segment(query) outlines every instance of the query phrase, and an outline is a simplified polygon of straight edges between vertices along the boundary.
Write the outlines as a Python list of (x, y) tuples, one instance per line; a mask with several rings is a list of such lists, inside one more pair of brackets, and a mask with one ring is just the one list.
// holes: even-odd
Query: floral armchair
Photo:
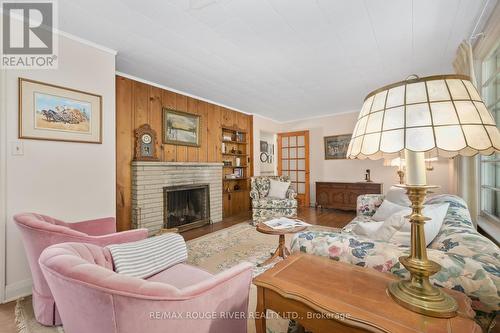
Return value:
[[(472, 301), (472, 306), (476, 313), (476, 320), (482, 327), (485, 332), (489, 331), (494, 324), (494, 318), (500, 311), (500, 252), (498, 247), (491, 241), (477, 232), (473, 226), (469, 212), (463, 199), (450, 195), (438, 195), (428, 199), (425, 204), (451, 203), (440, 231), (433, 241), (428, 246), (428, 257), (441, 265), (442, 269), (436, 274), (430, 277), (431, 282), (438, 286), (464, 292)], [(339, 261), (346, 262), (360, 266), (373, 268), (382, 272), (389, 272), (403, 278), (407, 278), (410, 273), (397, 261), (400, 256), (409, 254), (409, 247), (396, 243), (379, 241), (357, 235), (352, 232), (354, 226), (361, 221), (369, 221), (382, 202), (384, 197), (380, 195), (366, 195), (358, 197), (357, 217), (347, 225), (340, 232), (322, 231), (308, 231), (296, 234), (292, 240), (291, 247), (293, 253), (299, 251), (327, 257)]]
[(280, 199), (268, 197), (270, 186), (270, 179), (281, 181), (289, 181), (288, 176), (259, 176), (251, 178), (251, 187), (250, 196), (252, 200), (252, 216), (254, 223), (276, 217), (295, 217), (297, 214), (297, 206), (296, 193), (292, 186), (289, 187), (286, 193), (286, 199)]

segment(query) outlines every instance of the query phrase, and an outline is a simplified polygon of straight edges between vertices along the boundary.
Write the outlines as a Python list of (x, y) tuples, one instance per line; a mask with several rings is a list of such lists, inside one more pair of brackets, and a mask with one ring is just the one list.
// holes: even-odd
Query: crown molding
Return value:
[(115, 71), (116, 75), (120, 76), (136, 81), (169, 91), (187, 96), (193, 98), (206, 102), (216, 105), (249, 115), (254, 115), (254, 114), (239, 109), (234, 107), (228, 106), (224, 104), (216, 102), (212, 100), (205, 98), (183, 91), (173, 88), (160, 84), (144, 79), (140, 78), (136, 76), (119, 71)]
[(264, 115), (258, 114), (253, 113), (252, 115), (256, 116), (265, 120), (271, 121), (276, 123), (278, 124), (282, 124), (285, 122), (277, 120)]
[(78, 42), (92, 47), (111, 54), (115, 56), (118, 54), (118, 51), (88, 40), (77, 36), (58, 29), (54, 29), (56, 30), (54, 32), (58, 34), (58, 35)]
[(329, 114), (321, 115), (314, 116), (296, 119), (279, 122), (282, 124), (290, 124), (290, 123), (306, 121), (311, 120), (326, 118), (338, 116), (355, 113), (359, 113), (361, 111), (359, 110), (350, 110), (352, 111), (347, 111)]
[(348, 111), (331, 114), (321, 115), (282, 121), (271, 118), (271, 117), (256, 113), (249, 112), (230, 106), (202, 97), (160, 84), (126, 73), (120, 71), (116, 71), (115, 74), (126, 78), (146, 84), (177, 93), (190, 97), (203, 101), (226, 108), (249, 115), (257, 116), (266, 120), (272, 121), (278, 124), (286, 124), (296, 122), (322, 118), (335, 116), (347, 114), (352, 113), (358, 113), (359, 110)]

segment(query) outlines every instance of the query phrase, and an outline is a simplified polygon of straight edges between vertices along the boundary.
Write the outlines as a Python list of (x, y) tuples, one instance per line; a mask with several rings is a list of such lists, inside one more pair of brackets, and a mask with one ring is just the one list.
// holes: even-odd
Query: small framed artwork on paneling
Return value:
[(23, 78), (19, 78), (19, 139), (29, 139), (91, 143), (102, 143), (102, 96), (78, 90)]
[(163, 142), (169, 144), (200, 147), (200, 117), (199, 115), (163, 108)]
[(351, 138), (352, 134), (347, 134), (343, 135), (339, 135), (331, 136), (324, 137), (324, 141), (325, 157), (326, 160), (331, 159), (346, 159), (347, 151)]

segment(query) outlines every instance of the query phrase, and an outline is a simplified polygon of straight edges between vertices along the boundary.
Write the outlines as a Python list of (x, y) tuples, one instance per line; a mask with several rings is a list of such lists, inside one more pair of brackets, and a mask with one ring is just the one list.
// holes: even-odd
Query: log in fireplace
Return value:
[(208, 184), (194, 185), (190, 185), (172, 186), (164, 187), (164, 228), (169, 229), (176, 228), (180, 231), (183, 231), (202, 226), (210, 223), (210, 211), (209, 188)]

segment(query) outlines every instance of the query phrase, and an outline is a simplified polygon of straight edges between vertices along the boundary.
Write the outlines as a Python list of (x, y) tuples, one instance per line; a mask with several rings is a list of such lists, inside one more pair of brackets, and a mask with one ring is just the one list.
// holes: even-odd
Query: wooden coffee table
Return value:
[(257, 231), (266, 234), (275, 235), (279, 235), (279, 243), (277, 248), (271, 256), (271, 257), (259, 265), (262, 266), (266, 265), (274, 260), (275, 258), (280, 257), (284, 259), (291, 254), (285, 244), (285, 234), (291, 234), (296, 233), (307, 229), (307, 226), (302, 226), (293, 228), (283, 229), (274, 229), (268, 226), (261, 221), (256, 228)]
[(473, 320), (474, 314), (470, 306), (470, 300), (462, 293), (446, 289), (442, 289), (457, 300), (459, 308), (457, 317), (447, 319), (429, 317), (410, 311), (394, 302), (387, 292), (387, 285), (398, 278), (390, 273), (382, 273), (372, 269), (335, 261), (327, 258), (299, 253), (295, 253), (255, 278), (252, 282), (257, 286), (256, 333), (266, 333), (266, 321), (264, 315), (267, 309), (275, 311), (282, 317), (295, 320), (304, 326), (306, 330), (316, 333), (327, 332), (351, 333), (356, 332), (413, 333), (434, 332), (459, 333), (480, 333), (481, 329)]

